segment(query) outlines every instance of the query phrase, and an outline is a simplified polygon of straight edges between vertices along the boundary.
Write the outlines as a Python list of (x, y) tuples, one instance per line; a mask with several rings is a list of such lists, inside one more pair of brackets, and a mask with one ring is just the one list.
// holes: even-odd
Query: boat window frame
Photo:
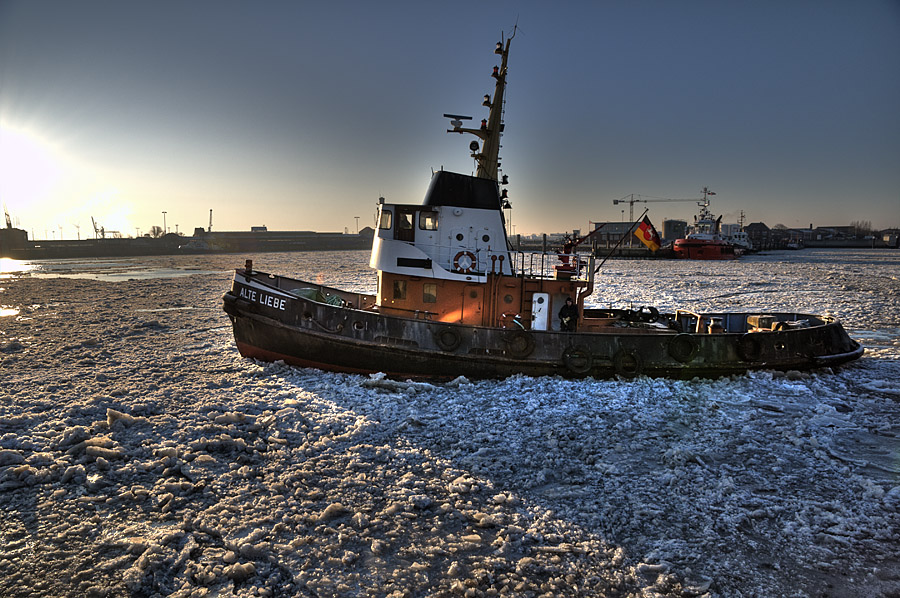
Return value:
[(436, 231), (438, 228), (438, 211), (434, 210), (424, 210), (419, 212), (419, 230)]
[(423, 283), (423, 303), (433, 304), (437, 303), (437, 283)]
[(407, 280), (394, 280), (392, 286), (392, 290), (393, 300), (405, 301), (407, 297)]
[(382, 208), (379, 218), (379, 230), (390, 230), (392, 226), (393, 215), (392, 210)]

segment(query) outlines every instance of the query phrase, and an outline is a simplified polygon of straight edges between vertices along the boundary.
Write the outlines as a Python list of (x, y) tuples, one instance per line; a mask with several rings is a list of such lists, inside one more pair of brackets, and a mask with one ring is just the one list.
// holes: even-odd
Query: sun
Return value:
[(27, 206), (33, 206), (45, 199), (59, 179), (63, 170), (59, 156), (52, 144), (27, 130), (14, 128), (0, 124), (0, 197), (4, 202)]

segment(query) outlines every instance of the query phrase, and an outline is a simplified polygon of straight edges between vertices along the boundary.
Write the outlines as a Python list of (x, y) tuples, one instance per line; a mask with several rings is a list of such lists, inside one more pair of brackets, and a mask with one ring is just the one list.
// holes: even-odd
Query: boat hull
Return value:
[[(515, 374), (605, 378), (644, 375), (677, 378), (716, 377), (763, 369), (805, 370), (838, 365), (860, 357), (864, 349), (847, 335), (838, 320), (797, 314), (774, 314), (782, 321), (816, 321), (816, 325), (764, 332), (739, 331), (714, 334), (678, 331), (667, 328), (611, 328), (609, 332), (577, 332), (537, 331), (483, 327), (383, 315), (367, 306), (371, 297), (352, 294), (302, 281), (237, 270), (231, 291), (224, 295), (224, 308), (232, 321), (237, 347), (243, 356), (270, 362), (280, 360), (292, 365), (339, 372), (382, 373), (398, 378), (451, 379), (462, 375), (472, 379), (508, 377)], [(717, 314), (736, 331), (747, 318), (747, 314)], [(318, 300), (296, 295), (290, 289), (317, 290)]]
[(683, 259), (704, 260), (730, 260), (738, 258), (742, 252), (732, 244), (724, 241), (683, 239), (677, 239), (673, 245), (673, 250), (676, 256)]

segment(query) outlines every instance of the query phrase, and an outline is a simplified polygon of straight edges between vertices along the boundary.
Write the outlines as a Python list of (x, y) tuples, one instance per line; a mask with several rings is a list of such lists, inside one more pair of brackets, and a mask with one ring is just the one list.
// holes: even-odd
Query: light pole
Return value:
[(163, 232), (163, 237), (166, 233), (166, 216), (167, 212), (166, 211), (162, 211), (162, 214), (164, 218), (164, 224), (162, 234)]

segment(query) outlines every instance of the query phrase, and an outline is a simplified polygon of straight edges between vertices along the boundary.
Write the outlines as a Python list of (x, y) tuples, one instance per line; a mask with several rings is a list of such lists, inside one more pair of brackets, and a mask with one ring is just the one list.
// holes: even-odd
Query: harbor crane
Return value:
[(621, 203), (629, 203), (629, 221), (634, 221), (633, 210), (634, 203), (640, 202), (644, 203), (655, 202), (708, 202), (706, 195), (714, 195), (715, 193), (704, 187), (704, 198), (674, 198), (646, 197), (633, 193), (617, 200), (613, 200), (613, 205), (617, 205)]
[(116, 230), (107, 230), (101, 226), (97, 227), (97, 222), (92, 215), (91, 218), (91, 222), (94, 226), (94, 239), (105, 239), (107, 234), (114, 239), (118, 239), (122, 238), (122, 233)]

